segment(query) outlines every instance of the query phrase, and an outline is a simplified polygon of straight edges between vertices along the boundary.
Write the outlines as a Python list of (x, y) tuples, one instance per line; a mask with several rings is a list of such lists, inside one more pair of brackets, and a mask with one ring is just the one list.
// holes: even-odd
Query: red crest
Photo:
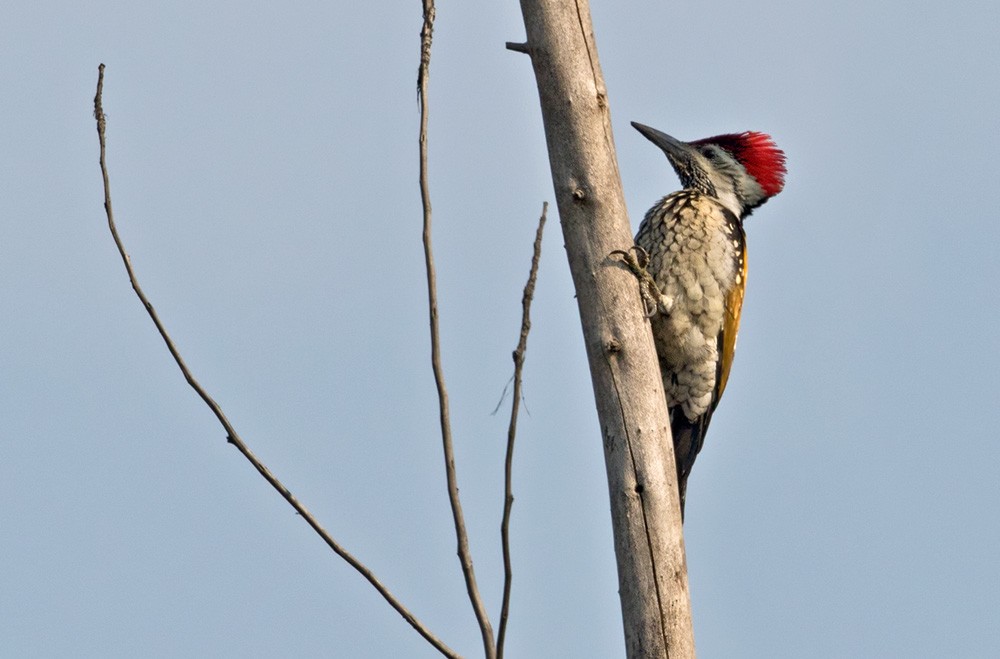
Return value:
[(786, 158), (784, 152), (779, 149), (769, 135), (760, 132), (749, 131), (737, 134), (726, 134), (691, 142), (696, 145), (716, 144), (730, 153), (744, 166), (747, 171), (761, 186), (768, 197), (776, 195), (783, 189), (786, 172)]

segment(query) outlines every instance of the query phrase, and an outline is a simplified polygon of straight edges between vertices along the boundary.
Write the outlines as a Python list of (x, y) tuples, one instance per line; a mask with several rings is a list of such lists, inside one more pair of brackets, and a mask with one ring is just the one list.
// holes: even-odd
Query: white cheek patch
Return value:
[(742, 206), (737, 196), (733, 190), (729, 189), (724, 190), (717, 188), (718, 198), (721, 203), (729, 210), (738, 217), (742, 215)]

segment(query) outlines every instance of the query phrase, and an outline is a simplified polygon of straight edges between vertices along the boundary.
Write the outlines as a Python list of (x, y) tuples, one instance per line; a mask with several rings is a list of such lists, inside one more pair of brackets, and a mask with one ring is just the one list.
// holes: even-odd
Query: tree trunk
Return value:
[(605, 451), (627, 654), (630, 659), (652, 657), (691, 658), (695, 655), (682, 527), (672, 445), (665, 399), (651, 332), (642, 311), (636, 278), (610, 253), (633, 245), (615, 154), (606, 91), (599, 65), (587, 0), (521, 0), (528, 43), (508, 46), (531, 56), (538, 86), (558, 210), (577, 296)]

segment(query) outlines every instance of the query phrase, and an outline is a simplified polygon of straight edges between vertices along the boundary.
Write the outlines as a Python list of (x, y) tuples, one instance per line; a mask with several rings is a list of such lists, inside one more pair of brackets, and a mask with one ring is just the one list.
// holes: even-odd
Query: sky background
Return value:
[[(106, 228), (92, 105), (99, 62), (107, 65), (104, 101), (115, 216), (141, 281), (190, 365), (253, 449), (344, 545), (364, 560), (432, 630), (463, 655), (482, 651), (457, 561), (444, 481), (427, 327), (417, 172), (419, 2), (96, 2), (12, 3), (0, 24), (0, 305), (0, 655), (30, 657), (438, 657), (354, 570), (338, 559), (232, 447), (210, 413), (184, 382), (131, 290)], [(632, 223), (678, 183), (661, 153), (628, 126), (635, 119), (685, 139), (749, 129), (768, 131), (789, 156), (787, 187), (748, 221), (749, 284), (734, 372), (689, 485), (686, 540), (697, 647), (701, 657), (983, 657), (1000, 655), (998, 310), (1000, 138), (1000, 5), (995, 2), (720, 2), (594, 2), (593, 17)], [(527, 58), (502, 46), (525, 35), (517, 2), (440, 2), (431, 72), (430, 164), (445, 373), (451, 396), (460, 484), (481, 591), (497, 624), (502, 584), (499, 527), (508, 403), (491, 416), (510, 375), (533, 233), (543, 201), (553, 199), (534, 78)], [(554, 208), (545, 238), (525, 371), (525, 403), (516, 452), (510, 657), (620, 657), (623, 644), (603, 455), (573, 291)]]

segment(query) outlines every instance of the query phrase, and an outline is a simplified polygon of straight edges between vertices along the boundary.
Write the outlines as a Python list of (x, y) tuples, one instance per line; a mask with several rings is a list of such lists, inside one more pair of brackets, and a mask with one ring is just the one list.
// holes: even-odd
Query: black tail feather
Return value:
[(697, 456), (701, 449), (711, 416), (711, 412), (702, 415), (693, 421), (688, 420), (681, 409), (675, 408), (671, 410), (671, 429), (673, 438), (682, 520), (684, 516), (687, 480)]

